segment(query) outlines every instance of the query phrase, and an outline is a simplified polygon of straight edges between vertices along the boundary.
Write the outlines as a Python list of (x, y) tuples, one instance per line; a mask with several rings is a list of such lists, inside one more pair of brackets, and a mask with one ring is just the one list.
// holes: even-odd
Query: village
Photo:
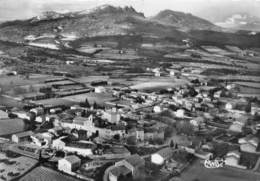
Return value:
[[(112, 78), (108, 76), (71, 77), (64, 72), (55, 72), (51, 75), (33, 74), (26, 78), (14, 72), (6, 76), (13, 80), (12, 84), (25, 83), (7, 91), (1, 89), (3, 99), (12, 100), (14, 105), (1, 105), (0, 116), (1, 122), (25, 122), (28, 128), (22, 131), (3, 129), (4, 133), (0, 140), (0, 164), (5, 166), (0, 170), (1, 174), (0, 180), (11, 180), (16, 178), (26, 181), (33, 180), (37, 177), (46, 177), (50, 180), (57, 177), (62, 180), (101, 180), (105, 181), (136, 180), (179, 180), (190, 167), (214, 169), (226, 169), (222, 172), (242, 173), (256, 179), (260, 179), (260, 126), (259, 117), (260, 109), (259, 102), (256, 98), (240, 96), (238, 84), (227, 81), (220, 81), (200, 74), (200, 69), (172, 65), (166, 68), (159, 67), (146, 69), (147, 75), (136, 77), (130, 80), (122, 78)], [(23, 161), (27, 158), (28, 162)]]

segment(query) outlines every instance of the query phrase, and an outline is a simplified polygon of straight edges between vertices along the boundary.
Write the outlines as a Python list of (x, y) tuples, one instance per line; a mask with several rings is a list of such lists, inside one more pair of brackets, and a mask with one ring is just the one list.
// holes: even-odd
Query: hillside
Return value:
[(7, 22), (0, 24), (0, 40), (19, 43), (25, 43), (34, 46), (59, 50), (61, 47), (70, 48), (74, 48), (69, 45), (75, 45), (78, 47), (85, 42), (87, 38), (100, 37), (126, 36), (139, 37), (145, 38), (149, 37), (153, 39), (166, 39), (172, 42), (182, 44), (184, 39), (189, 39), (196, 45), (206, 44), (229, 45), (235, 45), (241, 47), (260, 47), (259, 42), (259, 34), (253, 35), (242, 35), (238, 33), (230, 33), (219, 31), (222, 29), (205, 20), (189, 14), (167, 10), (161, 12), (153, 18), (146, 18), (143, 13), (137, 12), (133, 7), (114, 7), (109, 5), (105, 5), (86, 11), (74, 12), (62, 14), (50, 11), (36, 17), (30, 19)]
[(15, 42), (19, 41), (23, 42), (25, 37), (29, 35), (38, 36), (43, 34), (54, 35), (73, 35), (78, 38), (86, 37), (103, 36), (121, 35), (132, 34), (141, 34), (143, 33), (161, 35), (168, 35), (176, 30), (172, 27), (164, 27), (155, 22), (148, 21), (142, 14), (137, 12), (131, 7), (119, 8), (111, 6), (103, 6), (90, 11), (84, 11), (66, 14), (61, 14), (50, 12), (45, 14), (28, 20), (22, 21), (16, 21), (3, 23), (0, 27), (0, 40), (16, 41)]
[(206, 20), (195, 16), (189, 13), (187, 15), (186, 13), (169, 10), (165, 10), (160, 12), (155, 16), (151, 18), (151, 19), (162, 24), (173, 26), (181, 30), (212, 30), (219, 31), (222, 29), (221, 28)]

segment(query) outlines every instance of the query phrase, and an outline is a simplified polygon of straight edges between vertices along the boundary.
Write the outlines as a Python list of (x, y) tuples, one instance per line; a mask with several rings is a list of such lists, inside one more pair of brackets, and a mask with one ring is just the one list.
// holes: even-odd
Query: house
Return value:
[(119, 167), (115, 167), (111, 170), (110, 171), (108, 177), (109, 177), (109, 181), (124, 181), (132, 177), (131, 174), (131, 170), (124, 166), (117, 166)]
[(44, 114), (44, 109), (41, 107), (36, 107), (38, 108), (34, 108), (29, 111), (35, 113), (36, 117), (37, 116)]
[(35, 119), (36, 122), (41, 123), (45, 122), (46, 120), (46, 116), (44, 115), (40, 115), (42, 116), (37, 116)]
[(194, 126), (194, 127), (198, 127), (204, 123), (205, 122), (203, 117), (198, 117), (196, 118), (195, 118), (191, 120), (190, 119), (190, 124)]
[(16, 143), (20, 143), (22, 142), (29, 141), (31, 136), (32, 134), (33, 136), (33, 132), (31, 131), (25, 131), (27, 132), (23, 132), (15, 134), (12, 135), (12, 141)]
[(196, 151), (194, 154), (195, 156), (201, 159), (207, 160), (211, 160), (209, 159), (213, 158), (213, 153), (206, 151), (199, 150), (200, 151)]
[(135, 179), (140, 177), (142, 174), (142, 170), (144, 169), (145, 165), (145, 160), (137, 154), (133, 154), (135, 155), (132, 155), (121, 161), (115, 163), (116, 168), (117, 167), (120, 166), (124, 166), (130, 170), (133, 178)]
[(134, 136), (135, 137), (137, 141), (144, 141), (145, 137), (144, 133), (144, 129), (142, 128), (134, 128), (129, 130), (128, 131), (128, 136)]
[(51, 133), (45, 132), (47, 133), (39, 133), (32, 135), (31, 134), (31, 139), (33, 143), (34, 144), (40, 147), (46, 147), (50, 146), (50, 145), (52, 141), (53, 135)]
[(111, 123), (115, 123), (118, 124), (120, 120), (121, 115), (120, 114), (116, 108), (112, 108), (112, 110), (108, 110), (103, 112), (102, 118), (107, 120), (107, 121)]
[(53, 148), (59, 150), (63, 150), (66, 145), (64, 141), (62, 139), (66, 137), (63, 137), (53, 140), (52, 145)]
[(8, 115), (8, 113), (4, 111), (0, 110), (0, 119), (5, 119), (9, 118)]
[(68, 173), (70, 173), (74, 172), (80, 167), (81, 163), (80, 157), (79, 159), (78, 157), (74, 155), (69, 155), (71, 156), (66, 156), (66, 157), (58, 161), (58, 170)]
[(241, 133), (243, 128), (243, 126), (237, 122), (234, 122), (234, 123), (230, 125), (229, 130), (234, 132), (238, 132)]
[(180, 76), (181, 74), (181, 72), (177, 70), (173, 69), (170, 69), (169, 71), (169, 75), (172, 77), (176, 76)]
[(162, 112), (162, 108), (158, 105), (154, 106), (153, 110), (155, 113), (159, 113)]
[(141, 128), (137, 128), (136, 131), (136, 139), (140, 141), (144, 141), (144, 130)]
[(240, 152), (236, 150), (235, 151), (231, 151), (227, 153), (225, 160), (225, 164), (231, 166), (235, 166), (239, 165), (240, 156), (241, 156)]
[(251, 109), (251, 115), (259, 115), (260, 113), (260, 107), (259, 107), (253, 103), (252, 102)]
[(228, 110), (232, 110), (233, 109), (235, 105), (229, 102), (227, 104), (226, 102), (225, 109)]
[(175, 117), (181, 118), (185, 117), (184, 116), (185, 111), (182, 109), (178, 109), (175, 114), (177, 116)]
[(253, 153), (255, 153), (259, 144), (259, 138), (255, 137), (251, 135), (248, 136), (243, 138), (240, 138), (238, 142), (239, 142), (241, 151)]
[(249, 142), (246, 143), (241, 145), (240, 146), (241, 151), (253, 153), (255, 153), (257, 149), (257, 147), (253, 144)]
[(239, 168), (244, 169), (246, 169), (246, 166), (239, 165), (241, 154), (239, 151), (236, 150), (228, 152), (225, 158), (225, 165), (226, 165)]
[(160, 77), (161, 75), (160, 71), (157, 71), (154, 73), (155, 77)]
[(173, 155), (173, 149), (168, 147), (166, 148), (164, 148), (155, 153), (151, 155), (151, 162), (157, 165), (162, 165), (166, 160), (170, 159)]
[(114, 159), (125, 158), (131, 156), (131, 154), (129, 150), (123, 146), (113, 146), (109, 148), (103, 150), (103, 152), (102, 156), (110, 159)]
[(24, 111), (13, 111), (15, 112), (11, 112), (19, 118), (24, 119), (31, 120), (31, 118), (30, 114)]
[(95, 87), (94, 91), (96, 92), (94, 93), (105, 93), (106, 91), (106, 89), (102, 86), (97, 86), (99, 87)]
[(156, 140), (159, 141), (159, 140), (163, 141), (164, 139), (164, 132), (161, 128), (161, 130), (157, 130), (153, 129), (152, 130), (146, 131), (144, 133), (144, 140), (148, 141), (152, 141)]
[(79, 141), (66, 143), (68, 142), (64, 141), (65, 137), (61, 137), (61, 138), (54, 140), (53, 140), (52, 144), (52, 148), (59, 150), (63, 150), (67, 152), (76, 153), (79, 155), (86, 156), (92, 155), (93, 153), (92, 151), (95, 146), (92, 142), (88, 141), (81, 140)]

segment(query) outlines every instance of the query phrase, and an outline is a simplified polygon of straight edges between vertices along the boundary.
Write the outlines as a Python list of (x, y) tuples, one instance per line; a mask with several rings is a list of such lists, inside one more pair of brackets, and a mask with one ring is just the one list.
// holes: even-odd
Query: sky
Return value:
[(147, 16), (152, 16), (162, 10), (169, 9), (177, 11), (182, 11), (187, 13), (191, 13), (200, 17), (204, 18), (213, 22), (217, 22), (224, 21), (224, 19), (233, 14), (240, 13), (247, 13), (251, 15), (260, 17), (260, 0), (0, 0), (0, 21), (5, 21), (19, 19), (25, 19), (33, 17), (38, 15), (45, 11), (54, 10), (52, 11), (62, 12), (77, 11), (91, 9), (97, 6), (108, 4), (116, 6), (133, 6), (137, 11), (142, 12)]

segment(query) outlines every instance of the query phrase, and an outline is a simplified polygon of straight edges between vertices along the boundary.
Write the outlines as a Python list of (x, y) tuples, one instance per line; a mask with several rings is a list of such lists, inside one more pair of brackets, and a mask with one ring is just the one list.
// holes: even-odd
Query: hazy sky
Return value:
[(150, 16), (154, 15), (160, 11), (166, 9), (172, 9), (172, 10), (188, 12), (215, 22), (221, 21), (226, 17), (232, 14), (240, 12), (244, 13), (248, 13), (252, 15), (260, 17), (260, 0), (0, 0), (0, 21), (3, 21), (17, 19), (23, 19), (32, 17), (38, 15), (43, 11), (52, 10), (60, 12), (75, 11), (89, 9), (93, 8), (97, 6), (105, 4), (109, 4), (117, 6), (122, 6), (131, 5), (138, 11), (144, 12), (145, 16)]

